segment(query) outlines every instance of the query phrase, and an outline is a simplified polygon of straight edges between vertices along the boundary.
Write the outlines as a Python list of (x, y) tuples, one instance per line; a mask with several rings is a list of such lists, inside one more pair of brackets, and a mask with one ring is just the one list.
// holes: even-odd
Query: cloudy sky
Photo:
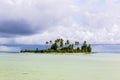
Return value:
[(102, 44), (106, 43), (110, 43), (115, 44), (120, 43), (120, 0), (0, 0), (0, 44), (44, 44), (45, 41), (49, 40), (53, 40), (60, 37), (65, 39), (69, 39), (72, 41), (78, 41), (82, 42), (82, 41), (86, 40), (90, 43), (102, 43)]

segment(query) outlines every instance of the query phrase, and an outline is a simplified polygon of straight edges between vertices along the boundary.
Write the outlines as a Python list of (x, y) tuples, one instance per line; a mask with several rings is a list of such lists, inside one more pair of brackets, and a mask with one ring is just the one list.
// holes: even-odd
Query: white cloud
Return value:
[(9, 38), (0, 38), (0, 44), (8, 44), (13, 42), (13, 39)]
[[(17, 20), (18, 19), (23, 19), (29, 23), (31, 26), (32, 24), (32, 29), (37, 31), (41, 33), (39, 33), (27, 36), (23, 36), (15, 38), (12, 38), (12, 39), (15, 43), (28, 44), (39, 44), (43, 43), (47, 40), (53, 40), (56, 38), (61, 37), (65, 39), (69, 39), (73, 41), (76, 40), (82, 41), (85, 40), (89, 41), (91, 43), (120, 43), (120, 18), (120, 1), (118, 0), (43, 0), (0, 0), (0, 18), (3, 19), (9, 19), (9, 20), (13, 19)], [(8, 38), (8, 40), (5, 40), (5, 42), (13, 42)], [(2, 41), (4, 42), (2, 39), (0, 42), (2, 43)]]

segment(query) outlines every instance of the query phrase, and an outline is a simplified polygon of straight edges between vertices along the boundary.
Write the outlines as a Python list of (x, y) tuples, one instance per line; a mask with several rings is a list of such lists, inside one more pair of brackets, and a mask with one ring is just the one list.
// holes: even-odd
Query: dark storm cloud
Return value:
[(30, 35), (35, 33), (35, 32), (32, 28), (26, 21), (18, 20), (17, 21), (13, 20), (2, 20), (4, 21), (0, 21), (0, 36), (3, 37), (8, 37), (19, 36)]

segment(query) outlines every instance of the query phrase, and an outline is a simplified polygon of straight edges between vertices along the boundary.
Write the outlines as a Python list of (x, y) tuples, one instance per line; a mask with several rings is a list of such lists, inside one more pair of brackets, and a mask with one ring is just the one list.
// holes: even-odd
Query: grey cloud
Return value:
[[(53, 36), (53, 37), (57, 35), (57, 34), (61, 32), (63, 37), (68, 35), (65, 34), (69, 32), (68, 37), (73, 38), (75, 37), (71, 37), (70, 34), (74, 34), (72, 33), (76, 32), (81, 36), (78, 36), (80, 40), (85, 37), (84, 35), (88, 34), (87, 38), (92, 40), (93, 41), (100, 42), (100, 40), (101, 39), (102, 42), (107, 42), (107, 38), (110, 38), (112, 41), (112, 39), (116, 41), (118, 39), (119, 41), (120, 32), (115, 29), (117, 29), (119, 30), (120, 23), (120, 19), (118, 18), (120, 15), (120, 8), (119, 10), (120, 4), (119, 6), (120, 1), (118, 0), (43, 0), (0, 0), (0, 19), (1, 17), (0, 26), (0, 36), (14, 36), (18, 35), (23, 36), (32, 35), (38, 33), (40, 35), (43, 33), (39, 33), (37, 32), (42, 32), (47, 31), (50, 33), (56, 31)], [(119, 35), (117, 39), (116, 40), (116, 33), (118, 36)], [(73, 28), (74, 24), (76, 27), (76, 29)], [(24, 21), (18, 20), (20, 19), (24, 19)], [(1, 19), (10, 19), (8, 20), (3, 20)], [(68, 28), (65, 30), (66, 26)], [(100, 36), (100, 38), (99, 40), (98, 36)], [(91, 34), (92, 36), (88, 35)], [(60, 29), (58, 28), (61, 27)], [(109, 35), (108, 33), (109, 31)], [(83, 33), (83, 37), (82, 35)], [(111, 36), (112, 34), (112, 38)]]
[(4, 20), (2, 21), (1, 19), (0, 24), (0, 36), (5, 37), (11, 37), (16, 36), (29, 35), (36, 33), (35, 32), (30, 26), (27, 22), (20, 20)]
[[(1, 0), (0, 3), (0, 19), (1, 17), (0, 26), (0, 36), (6, 36), (4, 37), (19, 35), (31, 35), (38, 32), (44, 32), (42, 31), (47, 30), (57, 25), (63, 25), (65, 24), (61, 22), (65, 19), (65, 18), (71, 16), (72, 12), (69, 7), (69, 5), (74, 1), (63, 0), (59, 1), (49, 0), (44, 1), (40, 0), (35, 1), (31, 0), (5, 0), (7, 1)], [(3, 20), (2, 22), (2, 19), (10, 19), (8, 20)], [(20, 19), (24, 19), (24, 21), (18, 20)]]

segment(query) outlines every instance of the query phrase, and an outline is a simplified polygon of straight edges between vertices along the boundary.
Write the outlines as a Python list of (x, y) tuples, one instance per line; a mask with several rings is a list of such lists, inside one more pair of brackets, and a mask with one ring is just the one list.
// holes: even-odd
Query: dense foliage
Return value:
[[(46, 41), (46, 49), (44, 50), (39, 50), (37, 47), (36, 50), (21, 50), (21, 52), (26, 52), (41, 53), (91, 53), (92, 51), (91, 45), (89, 43), (89, 46), (85, 40), (80, 48), (80, 43), (77, 41), (76, 40), (74, 44), (71, 44), (69, 40), (67, 40), (64, 42), (65, 41), (61, 38), (58, 38), (60, 39), (56, 39), (53, 43), (52, 40), (48, 41)], [(49, 48), (47, 48), (48, 44), (52, 46)]]

